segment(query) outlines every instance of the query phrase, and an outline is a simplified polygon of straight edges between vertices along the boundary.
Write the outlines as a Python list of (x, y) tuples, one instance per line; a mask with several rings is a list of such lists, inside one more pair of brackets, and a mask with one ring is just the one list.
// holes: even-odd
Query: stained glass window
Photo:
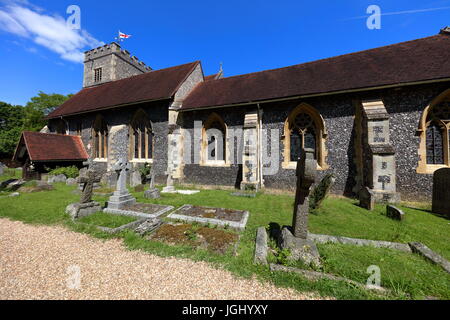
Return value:
[(436, 164), (438, 165), (445, 164), (445, 150), (449, 149), (450, 152), (450, 146), (445, 146), (446, 141), (445, 136), (449, 134), (450, 112), (450, 101), (446, 101), (434, 106), (427, 118), (426, 139), (426, 150), (427, 164)]

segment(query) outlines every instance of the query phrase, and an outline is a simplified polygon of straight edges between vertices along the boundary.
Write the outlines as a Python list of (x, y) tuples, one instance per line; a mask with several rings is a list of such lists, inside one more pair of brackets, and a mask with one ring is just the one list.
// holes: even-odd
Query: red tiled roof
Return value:
[(217, 79), (217, 78), (219, 75), (219, 73), (215, 74), (214, 74), (207, 76), (204, 77), (204, 81), (209, 81)]
[(183, 103), (182, 109), (192, 109), (197, 108), (229, 105), (289, 97), (337, 92), (341, 91), (410, 83), (422, 81), (450, 78), (450, 35), (442, 33), (434, 36), (354, 53), (283, 68), (247, 74), (200, 83), (188, 96)]
[(199, 64), (199, 60), (191, 63), (164, 69), (153, 71), (139, 75), (103, 84), (98, 86), (85, 88), (79, 92), (54, 111), (48, 115), (48, 119), (107, 108), (117, 106), (147, 101), (165, 99), (171, 98), (176, 92), (180, 86), (195, 68)]
[(18, 152), (22, 143), (26, 146), (29, 156), (32, 161), (50, 161), (87, 160), (89, 156), (85, 149), (81, 139), (79, 136), (75, 136), (55, 134), (50, 134), (35, 132), (23, 132), (19, 145), (14, 156), (14, 160), (18, 160)]

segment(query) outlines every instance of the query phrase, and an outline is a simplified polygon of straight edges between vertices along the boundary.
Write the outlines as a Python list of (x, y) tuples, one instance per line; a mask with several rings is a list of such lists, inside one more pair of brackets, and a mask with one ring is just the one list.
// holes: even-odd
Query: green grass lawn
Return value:
[(97, 226), (105, 227), (114, 229), (124, 225), (128, 224), (137, 220), (136, 218), (127, 216), (113, 215), (100, 212), (95, 213), (95, 214), (79, 219), (79, 222), (85, 223)]
[[(277, 272), (272, 274), (267, 267), (253, 265), (254, 241), (257, 227), (277, 223), (282, 226), (291, 224), (294, 197), (289, 195), (258, 194), (256, 198), (245, 198), (230, 196), (231, 190), (203, 190), (197, 194), (189, 196), (177, 194), (163, 194), (160, 200), (148, 200), (143, 198), (143, 193), (133, 193), (138, 201), (173, 206), (177, 208), (185, 204), (226, 208), (251, 211), (247, 229), (242, 234), (236, 256), (215, 254), (205, 250), (192, 248), (187, 246), (171, 246), (159, 242), (146, 240), (134, 233), (129, 231), (114, 236), (105, 234), (93, 228), (74, 224), (64, 212), (67, 205), (78, 200), (79, 196), (72, 193), (75, 188), (60, 184), (55, 184), (56, 190), (32, 194), (22, 194), (16, 198), (0, 198), (0, 216), (31, 223), (44, 224), (63, 224), (75, 231), (88, 233), (100, 238), (121, 237), (129, 249), (139, 249), (161, 256), (174, 256), (206, 261), (217, 267), (226, 269), (239, 276), (246, 277), (256, 276), (262, 281), (269, 281), (278, 286), (295, 288), (300, 291), (315, 291), (322, 295), (339, 299), (421, 299), (427, 296), (450, 299), (450, 275), (440, 268), (415, 255), (387, 249), (330, 244), (319, 245), (324, 271), (343, 276), (365, 284), (368, 277), (367, 268), (372, 265), (380, 266), (382, 286), (392, 290), (389, 295), (381, 295), (341, 282), (326, 280), (311, 282), (299, 275)], [(422, 242), (450, 260), (450, 221), (421, 210), (402, 207), (406, 214), (406, 220), (402, 222), (393, 221), (385, 217), (384, 206), (377, 206), (375, 211), (369, 212), (357, 206), (356, 200), (337, 198), (329, 198), (324, 203), (322, 208), (310, 216), (310, 232), (378, 240), (403, 242), (416, 241)], [(108, 198), (96, 196), (95, 200), (103, 202)]]

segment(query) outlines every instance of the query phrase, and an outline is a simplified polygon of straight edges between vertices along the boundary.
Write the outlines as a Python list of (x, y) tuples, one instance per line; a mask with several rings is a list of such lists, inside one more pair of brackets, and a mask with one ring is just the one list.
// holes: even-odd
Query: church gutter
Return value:
[(184, 108), (182, 107), (177, 111), (182, 112), (187, 112), (191, 111), (212, 109), (251, 105), (283, 101), (287, 101), (292, 100), (309, 98), (316, 97), (336, 95), (340, 94), (351, 93), (364, 92), (378, 90), (417, 85), (437, 83), (450, 81), (450, 78), (442, 78), (444, 79), (433, 80), (429, 80), (394, 84), (375, 87), (371, 87), (358, 89), (353, 89), (314, 94), (307, 95), (303, 95), (280, 98), (264, 100), (258, 100), (240, 103), (224, 105), (212, 106), (198, 107)]

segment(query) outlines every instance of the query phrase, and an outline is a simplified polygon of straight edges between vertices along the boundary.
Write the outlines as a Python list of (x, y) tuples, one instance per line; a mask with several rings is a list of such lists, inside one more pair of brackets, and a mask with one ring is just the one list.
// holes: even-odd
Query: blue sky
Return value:
[[(268, 1), (264, 0), (164, 1), (108, 1), (60, 0), (56, 1), (24, 0), (0, 0), (0, 101), (23, 105), (40, 90), (49, 93), (75, 93), (81, 89), (83, 67), (80, 61), (81, 53), (99, 44), (113, 41), (118, 29), (133, 36), (121, 45), (156, 70), (201, 59), (205, 75), (217, 72), (222, 61), (226, 77), (230, 76), (286, 66), (437, 34), (441, 28), (450, 24), (450, 0), (441, 1), (397, 0), (364, 0)], [(81, 10), (81, 30), (71, 30), (65, 27), (66, 11), (70, 5), (78, 5)], [(371, 5), (378, 5), (381, 10), (381, 30), (369, 30), (366, 25), (367, 9)]]

